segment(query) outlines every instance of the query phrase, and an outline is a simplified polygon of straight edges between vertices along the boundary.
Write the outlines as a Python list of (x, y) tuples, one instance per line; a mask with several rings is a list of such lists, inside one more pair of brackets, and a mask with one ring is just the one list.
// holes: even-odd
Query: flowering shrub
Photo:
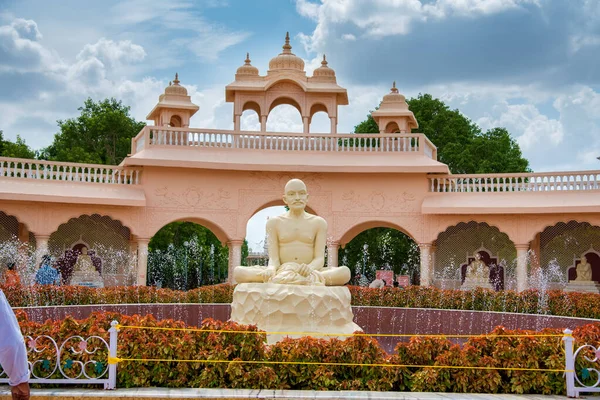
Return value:
[[(348, 286), (352, 296), (352, 305), (359, 306), (401, 307), (491, 311), (553, 315), (600, 319), (600, 294), (567, 292), (556, 290), (546, 292), (543, 296), (537, 290), (527, 290), (520, 293), (513, 291), (505, 291), (495, 292), (479, 288), (473, 291), (445, 290), (430, 287), (410, 286), (405, 289), (388, 288), (374, 289), (356, 286)], [(110, 287), (97, 289), (79, 286), (0, 286), (13, 307), (64, 305), (152, 303), (231, 303), (234, 286), (227, 284), (211, 285), (187, 291), (179, 291), (168, 289), (161, 289), (151, 286)]]
[[(133, 329), (124, 327), (119, 331), (118, 356), (123, 359), (223, 360), (230, 362), (216, 363), (166, 361), (160, 362), (138, 361), (120, 361), (117, 371), (117, 387), (199, 387), (386, 391), (395, 390), (499, 393), (524, 393), (565, 394), (565, 382), (562, 372), (523, 371), (518, 368), (565, 369), (563, 345), (561, 337), (505, 337), (511, 335), (536, 334), (530, 331), (510, 331), (498, 326), (489, 336), (471, 338), (461, 346), (439, 337), (413, 337), (408, 343), (399, 343), (394, 354), (387, 355), (373, 338), (361, 336), (351, 337), (343, 341), (335, 339), (328, 340), (306, 337), (299, 339), (285, 339), (271, 346), (265, 345), (265, 334)], [(82, 320), (67, 318), (61, 321), (48, 321), (42, 324), (28, 321), (24, 311), (18, 311), (17, 315), (24, 335), (38, 336), (45, 335), (62, 339), (75, 335), (86, 337), (97, 335), (108, 340), (108, 329), (112, 320), (117, 320), (123, 325), (169, 328), (185, 328), (184, 323), (171, 320), (158, 321), (152, 316), (127, 316), (112, 312), (93, 313), (89, 318)], [(574, 333), (577, 346), (584, 343), (598, 345), (600, 341), (600, 322), (577, 328)], [(256, 327), (209, 320), (203, 321), (202, 330), (258, 331)], [(462, 367), (502, 367), (510, 370), (447, 368), (434, 368), (447, 365)], [(320, 363), (378, 364), (378, 366), (350, 365), (346, 366), (324, 365)], [(580, 356), (577, 361), (577, 370), (590, 365)], [(278, 364), (244, 363), (243, 361), (261, 361), (282, 362)], [(560, 334), (560, 330), (550, 329), (537, 333)], [(95, 355), (94, 359), (107, 359), (105, 351)], [(303, 362), (307, 364), (289, 364), (289, 362)], [(386, 367), (381, 364), (390, 364), (395, 366)], [(63, 368), (68, 361), (62, 360)]]

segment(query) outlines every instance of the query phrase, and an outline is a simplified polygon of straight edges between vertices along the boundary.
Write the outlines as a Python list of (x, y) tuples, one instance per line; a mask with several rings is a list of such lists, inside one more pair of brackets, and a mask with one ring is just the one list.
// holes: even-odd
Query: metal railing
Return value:
[(502, 174), (480, 174), (458, 175), (439, 175), (430, 177), (430, 192), (470, 193), (477, 192), (524, 192), (573, 191), (600, 190), (600, 171), (575, 171), (570, 172), (530, 173)]
[(372, 152), (399, 153), (418, 153), (423, 154), (433, 159), (437, 159), (437, 149), (427, 138), (424, 134), (322, 134), (259, 132), (201, 129), (146, 126), (132, 141), (131, 152), (136, 153), (147, 148), (156, 146), (234, 149), (257, 150), (330, 152), (353, 152), (368, 153)]
[[(56, 339), (46, 335), (36, 337), (26, 336), (25, 340), (28, 354), (30, 375), (29, 383), (44, 384), (103, 384), (105, 389), (116, 389), (116, 381), (117, 364), (111, 361), (117, 357), (117, 321), (112, 321), (109, 331), (109, 342), (99, 336), (90, 336), (86, 338), (78, 335), (68, 337), (59, 345)], [(0, 370), (0, 383), (7, 384), (8, 380), (5, 371)], [(93, 359), (94, 355), (102, 351), (106, 351), (106, 356), (99, 359)]]
[(141, 181), (141, 169), (108, 165), (56, 162), (40, 160), (0, 157), (0, 177), (41, 180), (95, 183), (109, 184), (138, 185)]

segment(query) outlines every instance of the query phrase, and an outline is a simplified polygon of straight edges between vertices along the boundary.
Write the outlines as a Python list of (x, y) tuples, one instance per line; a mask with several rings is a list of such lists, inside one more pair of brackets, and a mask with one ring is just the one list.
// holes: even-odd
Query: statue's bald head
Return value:
[(307, 191), (307, 190), (305, 183), (301, 180), (295, 178), (288, 181), (285, 186), (284, 193), (286, 193), (291, 190), (298, 191), (302, 190)]

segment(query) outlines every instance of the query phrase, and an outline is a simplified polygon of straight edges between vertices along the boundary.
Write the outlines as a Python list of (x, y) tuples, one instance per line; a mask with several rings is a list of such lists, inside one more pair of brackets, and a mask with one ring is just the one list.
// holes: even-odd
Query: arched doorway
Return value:
[(0, 277), (8, 267), (15, 267), (20, 274), (22, 283), (30, 283), (31, 277), (35, 269), (35, 237), (33, 233), (29, 232), (26, 225), (21, 222), (14, 216), (0, 211)]
[(368, 224), (375, 227), (366, 227), (352, 238), (343, 248), (338, 251), (338, 265), (344, 265), (351, 269), (353, 284), (367, 285), (377, 278), (384, 279), (387, 285), (392, 286), (395, 280), (403, 286), (410, 284), (419, 284), (420, 255), (418, 245), (410, 236), (389, 224), (379, 223), (381, 224)]
[[(547, 227), (534, 239), (533, 244), (534, 251), (539, 254), (539, 275), (532, 286), (542, 285), (550, 288), (561, 289), (571, 279), (575, 278), (575, 268), (584, 255), (592, 269), (592, 280), (600, 279), (600, 227), (585, 222), (569, 221), (559, 223)], [(539, 246), (539, 250), (534, 248)]]
[(55, 261), (55, 266), (61, 274), (63, 283), (69, 283), (78, 259), (85, 247), (94, 267), (101, 275), (104, 282), (104, 286), (129, 285), (134, 283), (137, 266), (137, 258), (130, 250), (131, 233), (129, 228), (125, 226), (119, 221), (107, 216), (102, 216), (98, 214), (92, 214), (70, 219), (67, 223), (61, 224), (56, 231), (51, 234), (48, 241), (48, 253)]
[(228, 259), (229, 248), (222, 244), (215, 234), (208, 228), (197, 223), (186, 221), (175, 221), (162, 227), (151, 239), (148, 246), (148, 285), (179, 290), (187, 290), (202, 286), (222, 283), (227, 281)]
[(282, 99), (281, 102), (275, 102), (273, 105), (271, 110), (268, 114), (266, 128), (268, 132), (303, 132), (303, 123), (299, 105), (297, 105), (292, 99)]
[(435, 250), (433, 260), (433, 282), (435, 286), (445, 289), (459, 289), (465, 277), (467, 267), (474, 259), (477, 253), (489, 269), (489, 281), (496, 290), (511, 289), (516, 289), (516, 248), (508, 235), (500, 231), (497, 227), (482, 223), (471, 221), (467, 223), (461, 223), (449, 227), (443, 232), (439, 234), (435, 243)]

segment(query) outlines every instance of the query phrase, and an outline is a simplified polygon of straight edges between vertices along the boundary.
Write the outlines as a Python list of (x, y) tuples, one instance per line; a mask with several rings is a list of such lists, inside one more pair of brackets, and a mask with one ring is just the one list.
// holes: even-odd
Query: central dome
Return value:
[(278, 70), (295, 70), (299, 71), (304, 72), (304, 67), (305, 63), (302, 59), (291, 52), (292, 47), (289, 43), (289, 33), (290, 32), (286, 33), (285, 43), (283, 46), (283, 52), (278, 55), (270, 60), (269, 65), (269, 71)]

